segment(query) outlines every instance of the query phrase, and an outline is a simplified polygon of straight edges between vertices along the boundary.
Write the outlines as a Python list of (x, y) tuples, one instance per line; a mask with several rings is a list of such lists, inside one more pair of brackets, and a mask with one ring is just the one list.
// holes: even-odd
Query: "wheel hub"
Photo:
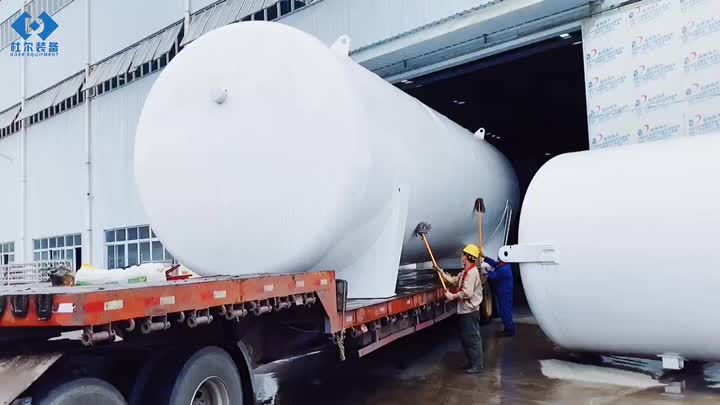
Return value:
[(231, 405), (229, 392), (224, 382), (221, 378), (215, 376), (211, 376), (202, 381), (196, 389), (190, 405)]

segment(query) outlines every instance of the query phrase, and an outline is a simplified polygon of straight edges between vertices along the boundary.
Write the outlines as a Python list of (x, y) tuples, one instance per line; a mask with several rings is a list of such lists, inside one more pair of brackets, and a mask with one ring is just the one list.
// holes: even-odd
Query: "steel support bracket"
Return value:
[(519, 244), (517, 245), (507, 245), (500, 248), (499, 253), (499, 259), (506, 263), (534, 263), (555, 264), (559, 264), (559, 255), (553, 244)]
[(673, 353), (665, 353), (657, 356), (662, 359), (662, 365), (663, 369), (670, 370), (680, 370), (684, 368), (685, 363), (685, 359), (681, 356), (677, 354)]

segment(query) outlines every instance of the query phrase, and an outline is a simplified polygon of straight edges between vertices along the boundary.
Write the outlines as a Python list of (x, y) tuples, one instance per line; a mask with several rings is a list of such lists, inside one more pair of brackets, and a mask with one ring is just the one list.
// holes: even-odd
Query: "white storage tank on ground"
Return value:
[[(191, 269), (202, 275), (266, 272), (274, 273), (332, 269), (349, 281), (351, 297), (389, 296), (394, 293), (398, 264), (428, 261), (422, 242), (412, 234), (420, 221), (431, 223), (430, 240), (439, 257), (456, 257), (463, 244), (477, 241), (473, 202), (483, 196), (487, 206), (485, 235), (491, 234), (501, 220), (507, 201), (514, 207), (519, 191), (510, 162), (494, 147), (353, 62), (348, 56), (346, 39), (340, 39), (331, 49), (306, 33), (279, 23), (250, 22), (230, 25), (208, 33), (185, 48), (160, 75), (147, 98), (138, 127), (135, 151), (135, 175), (141, 199), (154, 230), (172, 253)], [(485, 244), (488, 250), (497, 251), (504, 236), (501, 231)]]
[(720, 306), (720, 162), (720, 137), (712, 135), (573, 154), (557, 156), (541, 168), (532, 181), (524, 200), (520, 221), (518, 245), (501, 249), (501, 257), (520, 262), (523, 284), (531, 308), (540, 326), (555, 343), (571, 349), (676, 356), (692, 359), (720, 359), (720, 324), (717, 320)]

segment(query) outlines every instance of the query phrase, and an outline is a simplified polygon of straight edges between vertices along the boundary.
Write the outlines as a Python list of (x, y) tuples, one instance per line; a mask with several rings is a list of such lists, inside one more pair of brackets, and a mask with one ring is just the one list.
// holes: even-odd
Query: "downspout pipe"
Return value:
[[(82, 238), (82, 252), (81, 263), (91, 264), (95, 263), (95, 259), (93, 252), (93, 199), (92, 180), (93, 180), (91, 123), (90, 92), (85, 90), (83, 138), (85, 173), (85, 186), (86, 198), (85, 196), (84, 228)], [(90, 73), (91, 56), (90, 37), (91, 25), (90, 10), (90, 0), (84, 0), (84, 15), (85, 25), (84, 39), (85, 59), (84, 64), (85, 78), (86, 82)]]
[[(27, 118), (21, 122), (20, 143), (20, 180), (19, 184), (20, 192), (20, 239), (16, 256), (21, 262), (27, 262), (31, 261), (31, 248), (30, 243), (27, 239), (27, 132), (26, 123), (30, 120)], [(27, 94), (27, 80), (26, 78), (27, 64), (26, 56), (22, 55), (20, 58), (20, 82), (21, 112), (25, 109)], [(24, 0), (21, 9), (21, 13), (25, 10), (30, 0)]]

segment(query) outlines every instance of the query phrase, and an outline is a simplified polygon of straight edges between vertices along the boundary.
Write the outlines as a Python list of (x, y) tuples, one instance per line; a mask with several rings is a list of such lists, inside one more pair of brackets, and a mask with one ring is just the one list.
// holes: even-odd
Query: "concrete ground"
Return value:
[(531, 316), (521, 318), (518, 337), (501, 339), (493, 336), (498, 324), (483, 326), (486, 363), (486, 372), (480, 375), (466, 375), (461, 367), (464, 359), (456, 331), (455, 319), (450, 319), (428, 330), (396, 342), (362, 359), (339, 364), (333, 351), (320, 351), (290, 359), (277, 361), (257, 369), (257, 386), (262, 404), (399, 404), (622, 404), (670, 404), (679, 403), (712, 404), (720, 403), (720, 363), (692, 364), (682, 372), (663, 374), (659, 361), (618, 356), (576, 355), (554, 346), (534, 323)]

